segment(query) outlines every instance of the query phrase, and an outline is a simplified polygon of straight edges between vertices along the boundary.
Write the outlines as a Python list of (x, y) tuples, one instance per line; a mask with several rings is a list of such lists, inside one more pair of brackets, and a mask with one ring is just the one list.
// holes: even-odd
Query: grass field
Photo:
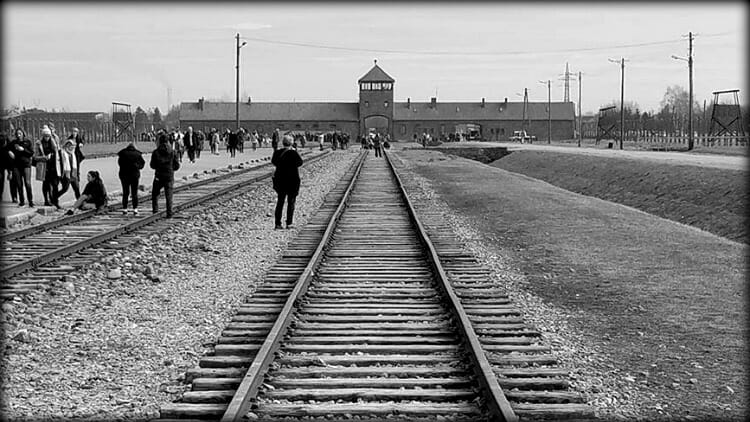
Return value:
[(466, 217), (481, 235), (481, 241), (512, 263), (512, 270), (524, 275), (523, 289), (551, 306), (571, 315), (569, 323), (575, 333), (598, 350), (597, 358), (604, 362), (600, 370), (609, 374), (615, 382), (608, 387), (634, 392), (626, 398), (638, 409), (636, 419), (673, 421), (679, 417), (722, 420), (744, 420), (747, 414), (747, 370), (745, 271), (746, 245), (615, 203), (574, 193), (535, 179), (476, 162), (431, 151), (404, 151), (397, 154), (431, 182), (433, 187), (454, 212)]
[(541, 151), (516, 151), (492, 163), (493, 166), (539, 179), (574, 192), (628, 205), (652, 214), (696, 227), (733, 240), (747, 243), (748, 239), (746, 214), (748, 195), (745, 171), (710, 168), (613, 157), (602, 157)]

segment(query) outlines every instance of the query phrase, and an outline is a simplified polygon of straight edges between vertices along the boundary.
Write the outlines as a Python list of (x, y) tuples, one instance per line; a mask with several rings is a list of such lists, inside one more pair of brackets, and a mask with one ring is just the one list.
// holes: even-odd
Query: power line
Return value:
[[(554, 50), (530, 51), (486, 51), (482, 52), (452, 51), (429, 51), (407, 50), (375, 49), (358, 48), (289, 41), (283, 41), (252, 37), (242, 37), (243, 40), (260, 42), (270, 44), (313, 48), (357, 52), (376, 53), (422, 55), (459, 55), (480, 56), (484, 55), (503, 56), (534, 54), (550, 54), (574, 52), (594, 51), (660, 45), (675, 44), (683, 42), (682, 38), (667, 40), (640, 43), (615, 45), (596, 47), (590, 47), (574, 48)], [(722, 33), (702, 35), (705, 37), (726, 35), (732, 32), (726, 32)]]

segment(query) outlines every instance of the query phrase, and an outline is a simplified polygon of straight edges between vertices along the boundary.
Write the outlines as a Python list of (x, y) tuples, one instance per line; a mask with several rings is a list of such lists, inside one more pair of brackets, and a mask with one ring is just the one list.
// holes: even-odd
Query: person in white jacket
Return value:
[(57, 194), (53, 203), (60, 210), (59, 202), (59, 198), (66, 193), (69, 187), (72, 187), (76, 199), (80, 198), (80, 192), (78, 180), (77, 178), (79, 173), (77, 158), (75, 152), (75, 139), (67, 139), (60, 151), (61, 173), (60, 181), (61, 183), (61, 187)]

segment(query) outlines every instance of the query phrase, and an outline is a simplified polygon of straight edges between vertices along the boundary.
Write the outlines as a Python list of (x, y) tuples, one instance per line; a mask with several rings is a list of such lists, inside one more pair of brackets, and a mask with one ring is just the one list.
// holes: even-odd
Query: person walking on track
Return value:
[(131, 141), (127, 147), (118, 152), (119, 178), (121, 182), (122, 190), (122, 213), (127, 215), (128, 201), (128, 195), (132, 197), (133, 214), (138, 216), (138, 188), (140, 176), (140, 170), (144, 168), (145, 162), (140, 151), (136, 147), (134, 141)]
[(180, 163), (179, 158), (173, 149), (170, 147), (166, 135), (159, 138), (159, 146), (151, 153), (150, 166), (155, 171), (152, 189), (152, 209), (153, 213), (158, 213), (158, 196), (163, 187), (165, 195), (167, 212), (166, 214), (167, 218), (171, 218), (173, 214), (172, 207), (172, 198), (174, 178), (174, 172), (180, 168)]
[(303, 164), (303, 160), (297, 151), (292, 149), (293, 139), (292, 135), (284, 135), (282, 142), (282, 147), (274, 152), (272, 158), (272, 163), (276, 168), (273, 177), (273, 188), (277, 193), (277, 202), (275, 210), (275, 229), (282, 229), (282, 215), (285, 198), (287, 201), (287, 206), (286, 221), (287, 229), (292, 228), (296, 198), (299, 192), (300, 184), (300, 179), (298, 168)]
[(382, 157), (381, 146), (381, 139), (379, 133), (374, 136), (373, 142), (373, 146), (375, 153), (375, 157)]

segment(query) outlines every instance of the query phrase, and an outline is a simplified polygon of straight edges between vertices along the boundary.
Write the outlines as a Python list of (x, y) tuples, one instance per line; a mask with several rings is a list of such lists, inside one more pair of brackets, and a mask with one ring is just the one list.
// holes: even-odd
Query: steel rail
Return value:
[[(4, 279), (53, 261), (67, 255), (74, 253), (91, 246), (108, 240), (132, 231), (166, 217), (166, 209), (157, 213), (136, 219), (124, 225), (84, 240), (65, 246), (23, 262), (3, 268), (0, 272), (0, 279)], [(173, 212), (188, 208), (235, 190), (271, 177), (271, 172), (219, 189), (215, 191), (173, 206)], [(237, 177), (238, 173), (230, 173), (225, 177), (208, 179), (200, 182), (200, 186), (225, 179), (232, 175)], [(330, 151), (314, 157), (305, 164), (314, 162), (330, 154)], [(92, 211), (88, 216), (93, 216), (102, 212)], [(257, 166), (247, 171), (258, 170), (264, 166)], [(194, 183), (189, 187), (198, 187)]]
[(417, 228), (418, 237), (428, 252), (428, 260), (438, 276), (439, 285), (450, 302), (452, 310), (460, 328), (460, 333), (468, 346), (470, 358), (486, 399), (486, 404), (495, 421), (518, 422), (518, 417), (511, 407), (500, 386), (478, 338), (460, 300), (449, 283), (447, 274), (441, 264), (439, 256), (424, 227), (419, 219), (399, 176), (388, 154), (384, 152), (387, 161), (394, 175), (407, 207), (411, 220)]
[[(71, 216), (64, 216), (56, 220), (43, 223), (34, 226), (0, 235), (0, 244), (7, 241), (10, 241), (29, 236), (69, 224), (77, 222), (103, 212), (115, 211), (120, 206), (114, 203), (109, 205), (103, 210), (90, 210)], [(173, 193), (181, 192), (185, 190), (202, 186), (211, 183), (242, 175), (249, 172), (254, 171), (271, 166), (270, 157), (266, 157), (261, 160), (270, 162), (263, 163), (234, 172), (223, 174), (202, 180), (184, 184), (173, 189)], [(311, 151), (307, 151), (300, 155), (305, 156), (314, 153)], [(141, 198), (139, 195), (139, 200), (146, 200), (150, 198)]]
[(351, 191), (358, 178), (368, 152), (366, 149), (361, 155), (353, 176), (337, 208), (331, 217), (324, 233), (313, 255), (297, 281), (278, 317), (247, 371), (222, 417), (220, 422), (233, 422), (240, 421), (248, 411), (252, 400), (257, 393), (259, 387), (263, 381), (263, 376), (274, 359), (274, 354), (288, 328), (297, 303), (306, 292), (314, 274), (314, 270), (322, 259), (324, 251), (343, 212), (349, 200)]

